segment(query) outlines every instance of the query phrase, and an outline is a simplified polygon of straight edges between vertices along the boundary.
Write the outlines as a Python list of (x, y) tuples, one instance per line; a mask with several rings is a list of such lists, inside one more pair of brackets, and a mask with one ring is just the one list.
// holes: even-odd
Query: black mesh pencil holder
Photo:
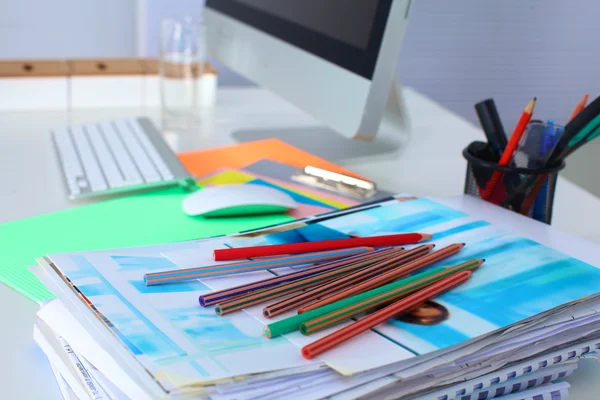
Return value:
[(472, 142), (462, 153), (468, 163), (467, 167), (464, 193), (482, 198), (497, 205), (545, 223), (551, 224), (553, 202), (558, 174), (565, 166), (564, 161), (557, 165), (539, 169), (508, 167), (499, 166), (493, 153), (485, 142)]

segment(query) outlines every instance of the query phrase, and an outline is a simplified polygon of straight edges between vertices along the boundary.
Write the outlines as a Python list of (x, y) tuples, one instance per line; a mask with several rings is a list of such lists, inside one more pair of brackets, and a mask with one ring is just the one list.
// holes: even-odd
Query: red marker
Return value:
[(371, 247), (375, 247), (394, 246), (418, 243), (430, 239), (432, 235), (417, 233), (407, 233), (405, 234), (399, 234), (380, 236), (353, 238), (312, 242), (306, 242), (287, 244), (236, 248), (220, 249), (214, 250), (214, 261), (220, 261), (248, 258), (292, 254), (332, 250), (364, 246)]

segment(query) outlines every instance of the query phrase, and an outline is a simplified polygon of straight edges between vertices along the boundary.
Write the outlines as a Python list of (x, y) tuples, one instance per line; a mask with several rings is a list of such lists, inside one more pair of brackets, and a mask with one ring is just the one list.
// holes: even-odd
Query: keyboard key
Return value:
[(87, 180), (86, 180), (82, 178), (78, 178), (77, 181), (77, 185), (78, 183), (79, 188), (84, 189), (88, 187), (89, 186)]
[(100, 191), (105, 190), (108, 188), (99, 165), (97, 162), (84, 131), (80, 126), (70, 128), (71, 130), (72, 136), (87, 178), (90, 184), (92, 191)]
[(145, 132), (144, 132), (137, 119), (131, 119), (127, 121), (127, 122), (141, 144), (145, 151), (148, 155), (156, 168), (164, 180), (168, 180), (173, 179), (174, 176), (150, 140)]
[(118, 136), (118, 134), (112, 123), (108, 122), (100, 124), (99, 129), (102, 133), (111, 151), (114, 156), (119, 168), (123, 175), (123, 178), (127, 185), (138, 185), (144, 182), (135, 165), (131, 157), (124, 146), (122, 141)]
[(119, 120), (114, 123), (118, 132), (118, 134), (123, 141), (129, 153), (133, 159), (138, 169), (146, 182), (157, 182), (162, 180), (158, 172), (136, 138), (135, 135), (128, 125), (125, 120)]
[(80, 163), (74, 146), (71, 140), (69, 132), (64, 130), (53, 131), (53, 136), (60, 155), (60, 159), (66, 175), (74, 178), (79, 176), (83, 177), (84, 175), (83, 169)]
[(96, 125), (87, 125), (84, 129), (96, 153), (96, 155), (108, 184), (112, 188), (120, 188), (128, 185), (128, 183), (124, 180), (114, 159), (100, 131)]

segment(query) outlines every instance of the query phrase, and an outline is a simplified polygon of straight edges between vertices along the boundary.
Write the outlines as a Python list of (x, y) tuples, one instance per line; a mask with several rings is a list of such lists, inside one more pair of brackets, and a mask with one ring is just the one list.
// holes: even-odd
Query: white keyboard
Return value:
[(96, 124), (80, 125), (52, 131), (52, 134), (56, 150), (58, 154), (71, 199), (156, 186), (160, 186), (189, 181), (191, 177), (173, 152), (164, 141), (152, 122), (146, 118), (138, 118), (109, 121)]

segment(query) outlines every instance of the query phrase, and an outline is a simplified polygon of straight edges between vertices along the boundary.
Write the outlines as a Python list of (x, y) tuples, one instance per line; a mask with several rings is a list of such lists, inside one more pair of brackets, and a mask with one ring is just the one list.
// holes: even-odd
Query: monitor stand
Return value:
[(333, 162), (342, 162), (361, 158), (380, 157), (396, 157), (406, 146), (410, 137), (408, 119), (398, 84), (394, 82), (389, 94), (381, 124), (376, 136), (372, 140), (352, 139), (346, 137), (327, 127), (319, 126), (270, 128), (262, 129), (243, 129), (232, 132), (233, 139), (240, 142), (246, 142), (272, 138), (276, 138), (315, 155)]

